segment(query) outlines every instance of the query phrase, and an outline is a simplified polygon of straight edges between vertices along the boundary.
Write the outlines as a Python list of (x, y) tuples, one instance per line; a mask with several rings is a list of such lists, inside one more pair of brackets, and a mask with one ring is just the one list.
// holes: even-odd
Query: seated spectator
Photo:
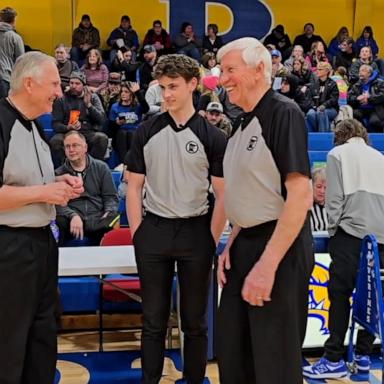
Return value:
[(300, 35), (296, 36), (293, 45), (300, 45), (302, 46), (304, 50), (304, 54), (308, 54), (310, 51), (313, 43), (317, 41), (321, 41), (323, 44), (326, 51), (326, 45), (324, 41), (321, 36), (317, 35), (314, 35), (314, 31), (315, 29), (313, 24), (312, 23), (308, 23), (304, 25), (304, 33)]
[(310, 86), (310, 92), (312, 100), (312, 107), (307, 113), (306, 120), (308, 131), (313, 132), (329, 132), (331, 129), (331, 124), (337, 115), (339, 108), (338, 100), (339, 96), (339, 93), (337, 85), (330, 77), (331, 71), (332, 69), (330, 64), (326, 62), (319, 62), (317, 68), (317, 74), (318, 78), (315, 83)]
[(86, 81), (88, 88), (91, 92), (100, 92), (102, 89), (107, 87), (108, 83), (109, 72), (107, 66), (102, 63), (102, 58), (99, 49), (91, 49), (87, 55), (85, 63), (81, 69), (85, 73)]
[(348, 103), (354, 108), (353, 115), (354, 117), (365, 125), (368, 132), (383, 132), (384, 124), (384, 80), (380, 79), (378, 71), (374, 70), (371, 66), (364, 64), (360, 66), (359, 73), (359, 81), (353, 85), (348, 93)]
[(56, 221), (59, 228), (59, 245), (61, 246), (68, 240), (73, 238), (81, 239), (85, 236), (90, 239), (92, 245), (99, 245), (101, 239), (105, 233), (112, 229), (113, 225), (119, 218), (118, 211), (118, 200), (116, 188), (110, 171), (105, 162), (95, 159), (87, 154), (87, 146), (85, 138), (82, 134), (76, 131), (69, 131), (64, 138), (64, 144), (66, 159), (64, 164), (55, 171), (56, 175), (68, 174), (80, 177), (83, 179), (84, 192), (78, 198), (70, 200), (66, 206), (57, 206), (57, 216)]
[(294, 59), (303, 58), (304, 58), (304, 53), (303, 48), (299, 45), (295, 45), (297, 46), (294, 46), (290, 56), (284, 63), (284, 65), (290, 73), (293, 69), (293, 63)]
[(337, 85), (339, 92), (339, 106), (342, 106), (347, 105), (348, 90), (349, 84), (346, 76), (347, 72), (346, 68), (341, 66), (340, 68), (339, 66), (331, 77), (331, 79), (335, 81)]
[(360, 52), (363, 47), (370, 47), (372, 54), (373, 60), (376, 58), (379, 50), (378, 46), (373, 36), (373, 31), (371, 26), (365, 26), (360, 36), (356, 41), (356, 48), (357, 52)]
[(69, 82), (70, 74), (74, 71), (79, 70), (77, 63), (75, 61), (69, 60), (69, 56), (66, 48), (64, 44), (60, 44), (56, 46), (54, 53), (61, 81), (61, 86), (63, 91), (69, 86)]
[(123, 47), (118, 50), (114, 59), (111, 65), (111, 71), (123, 73), (123, 81), (129, 81), (136, 82), (136, 74), (137, 70), (141, 64), (140, 62), (135, 62), (132, 51), (129, 48)]
[(207, 35), (204, 36), (203, 39), (202, 45), (203, 49), (203, 53), (211, 52), (215, 54), (216, 56), (217, 51), (224, 45), (222, 40), (220, 36), (218, 36), (218, 26), (215, 24), (208, 24), (207, 29)]
[(317, 70), (317, 64), (320, 62), (329, 62), (328, 58), (325, 52), (325, 48), (323, 43), (321, 41), (317, 41), (312, 44), (311, 51), (306, 57), (305, 59), (309, 67), (310, 69), (311, 67), (312, 72), (316, 72)]
[(313, 204), (310, 211), (310, 220), (311, 228), (312, 232), (317, 231), (326, 231), (328, 228), (328, 220), (325, 205), (326, 179), (326, 175), (325, 166), (319, 167), (312, 170), (313, 199)]
[(156, 50), (158, 57), (164, 54), (171, 53), (171, 41), (170, 36), (164, 28), (162, 28), (162, 24), (160, 20), (155, 20), (153, 23), (153, 28), (149, 29), (146, 34), (143, 41), (143, 46), (149, 45), (153, 45)]
[(186, 55), (200, 62), (201, 54), (202, 43), (201, 39), (196, 36), (193, 30), (192, 24), (188, 22), (182, 22), (181, 33), (177, 35), (174, 41), (175, 48), (177, 53)]
[(131, 49), (135, 57), (139, 46), (139, 39), (136, 31), (132, 28), (131, 23), (129, 16), (125, 15), (121, 17), (120, 26), (114, 29), (111, 33), (107, 40), (107, 46), (111, 47), (110, 60), (112, 62), (116, 55), (118, 49), (124, 46)]
[(139, 83), (133, 83), (123, 82), (120, 89), (119, 101), (112, 105), (109, 116), (111, 131), (114, 132), (113, 137), (113, 145), (117, 152), (120, 162), (123, 163), (126, 154), (130, 148), (133, 135), (144, 114), (148, 112), (149, 107), (140, 89)]
[(359, 58), (353, 62), (349, 69), (349, 82), (352, 84), (356, 83), (359, 79), (359, 70), (360, 66), (364, 64), (369, 65), (371, 66), (373, 70), (378, 70), (378, 68), (373, 58), (371, 49), (369, 46), (361, 48), (359, 54)]
[(299, 80), (296, 76), (291, 74), (288, 74), (283, 77), (281, 85), (280, 93), (289, 98), (293, 100), (297, 103), (305, 115), (311, 107), (312, 103), (310, 92), (308, 86), (302, 91), (299, 85)]
[(317, 78), (316, 74), (312, 72), (307, 63), (303, 57), (300, 57), (293, 60), (293, 69), (291, 73), (296, 76), (299, 80), (299, 85), (302, 86), (309, 86), (312, 84), (314, 84)]
[(216, 76), (210, 75), (212, 76), (205, 76), (202, 80), (203, 90), (201, 95), (198, 101), (196, 108), (199, 113), (204, 116), (208, 105), (211, 101), (220, 102), (223, 107), (224, 113), (228, 118), (232, 124), (233, 124), (239, 115), (243, 113), (242, 109), (236, 105), (230, 102), (229, 97), (226, 90), (219, 83), (219, 78)]
[(99, 95), (106, 113), (108, 115), (111, 107), (114, 103), (118, 101), (119, 94), (120, 94), (122, 78), (121, 74), (117, 72), (109, 72), (108, 86), (100, 91)]
[[(274, 84), (275, 79), (284, 77), (288, 72), (287, 70), (282, 63), (282, 56), (280, 51), (278, 50), (274, 50), (271, 52), (272, 66), (272, 83)], [(277, 88), (273, 87), (274, 89), (281, 88), (278, 86)], [(281, 81), (280, 84), (281, 86)]]
[(202, 77), (212, 75), (212, 71), (211, 73), (212, 68), (218, 67), (217, 66), (216, 55), (212, 52), (207, 52), (202, 56), (201, 61), (201, 67)]
[(146, 112), (147, 117), (157, 116), (158, 115), (165, 111), (163, 107), (164, 100), (163, 99), (162, 90), (157, 80), (153, 80), (155, 81), (151, 82), (145, 94), (145, 100), (146, 100), (149, 107), (149, 109), (147, 113)]
[(153, 77), (152, 75), (154, 67), (157, 61), (157, 51), (153, 45), (146, 45), (143, 49), (143, 57), (144, 61), (139, 67), (136, 74), (136, 80), (139, 84), (141, 90), (146, 91), (149, 85), (153, 81)]
[(56, 133), (50, 140), (53, 157), (56, 163), (62, 164), (65, 158), (63, 145), (64, 135), (69, 131), (75, 130), (83, 134), (86, 138), (90, 153), (92, 157), (103, 160), (108, 144), (108, 137), (101, 131), (105, 118), (104, 110), (98, 95), (89, 91), (85, 85), (86, 81), (84, 73), (79, 71), (74, 71), (70, 76), (69, 90), (59, 99), (54, 102), (52, 116), (53, 128)]
[(80, 22), (78, 27), (73, 31), (72, 40), (72, 47), (70, 51), (70, 58), (75, 61), (80, 67), (88, 54), (91, 49), (95, 49), (99, 48), (100, 44), (100, 35), (98, 29), (93, 26), (90, 19), (90, 15), (83, 15)]
[(328, 53), (331, 57), (332, 58), (334, 57), (341, 52), (341, 48), (340, 46), (343, 41), (347, 38), (349, 37), (349, 32), (347, 27), (343, 25), (339, 30), (337, 34), (330, 42), (328, 49)]
[(354, 42), (352, 38), (351, 37), (347, 37), (341, 42), (340, 47), (340, 52), (336, 54), (333, 61), (334, 65), (336, 68), (341, 66), (346, 68), (347, 70), (348, 71), (356, 57), (356, 55), (354, 49)]
[(277, 50), (281, 52), (283, 58), (287, 58), (289, 55), (289, 49), (292, 45), (289, 36), (285, 33), (284, 26), (282, 25), (277, 25), (272, 31), (264, 40), (264, 45), (273, 44)]
[(218, 128), (224, 133), (227, 138), (229, 137), (232, 131), (232, 125), (228, 118), (224, 115), (223, 110), (223, 106), (218, 102), (210, 102), (207, 107), (205, 116), (206, 118), (209, 122), (210, 123)]

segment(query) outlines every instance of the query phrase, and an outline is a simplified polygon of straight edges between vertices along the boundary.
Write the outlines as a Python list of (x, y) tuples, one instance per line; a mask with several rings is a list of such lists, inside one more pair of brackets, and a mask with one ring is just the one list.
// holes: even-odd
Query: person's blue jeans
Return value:
[(182, 49), (178, 51), (179, 54), (183, 54), (192, 58), (200, 62), (201, 56), (200, 50), (197, 48), (193, 48), (185, 50), (183, 49)]
[(323, 111), (317, 111), (314, 109), (310, 109), (307, 113), (306, 118), (306, 122), (307, 128), (309, 132), (330, 132), (331, 128), (331, 124), (337, 115), (336, 109), (332, 108), (327, 108)]

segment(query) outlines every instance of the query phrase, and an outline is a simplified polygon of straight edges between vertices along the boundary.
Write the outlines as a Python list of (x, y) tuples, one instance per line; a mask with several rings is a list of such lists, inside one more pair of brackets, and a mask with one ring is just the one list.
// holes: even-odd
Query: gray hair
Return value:
[(364, 69), (367, 70), (370, 75), (373, 73), (373, 67), (370, 65), (366, 64), (362, 64), (359, 69), (360, 71), (360, 69)]
[(313, 168), (311, 172), (312, 174), (312, 179), (313, 185), (316, 181), (317, 180), (326, 181), (326, 167), (324, 164), (323, 166), (315, 167)]
[(225, 45), (218, 51), (217, 56), (219, 62), (222, 58), (222, 57), (231, 51), (236, 50), (242, 51), (242, 57), (247, 66), (252, 67), (256, 67), (262, 62), (264, 65), (264, 76), (266, 81), (271, 85), (272, 67), (272, 62), (270, 53), (260, 41), (255, 38), (249, 37), (245, 37), (233, 41)]
[(12, 69), (11, 77), (10, 82), (10, 92), (16, 92), (20, 90), (22, 86), (23, 79), (27, 77), (32, 77), (37, 81), (41, 80), (44, 74), (43, 71), (44, 71), (43, 64), (51, 62), (52, 64), (56, 66), (56, 63), (54, 58), (43, 53), (36, 51), (31, 51), (33, 52), (28, 52), (18, 57)]

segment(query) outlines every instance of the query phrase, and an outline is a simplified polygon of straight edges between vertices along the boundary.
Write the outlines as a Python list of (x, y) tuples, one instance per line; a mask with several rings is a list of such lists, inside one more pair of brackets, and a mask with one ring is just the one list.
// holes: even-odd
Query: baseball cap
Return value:
[(281, 54), (279, 50), (275, 49), (271, 51), (271, 56), (281, 57)]
[(155, 52), (156, 50), (154, 46), (152, 45), (148, 45), (150, 44), (146, 45), (145, 45), (143, 49), (145, 53), (146, 52)]
[(109, 77), (108, 82), (111, 83), (117, 83), (117, 84), (121, 83), (121, 77), (122, 77), (120, 73), (116, 72), (111, 72), (109, 75)]
[(207, 107), (206, 110), (207, 112), (214, 111), (221, 113), (223, 113), (223, 108), (221, 103), (217, 102), (210, 102)]

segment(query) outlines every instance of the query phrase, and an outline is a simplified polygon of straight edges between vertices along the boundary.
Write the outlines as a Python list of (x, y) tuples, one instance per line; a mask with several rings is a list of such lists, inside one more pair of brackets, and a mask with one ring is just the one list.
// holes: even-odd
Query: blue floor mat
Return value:
[[(75, 363), (82, 370), (89, 373), (90, 379), (85, 383), (94, 384), (110, 384), (119, 383), (140, 384), (141, 374), (141, 369), (137, 368), (132, 368), (132, 362), (141, 356), (141, 351), (124, 351), (122, 352), (111, 352), (69, 353), (59, 354), (58, 359), (60, 363), (66, 362)], [(170, 358), (174, 363), (175, 367), (178, 371), (182, 371), (182, 364), (179, 350), (166, 350), (166, 357)], [(56, 373), (55, 384), (59, 384), (64, 378), (65, 372), (61, 372), (57, 369)], [(208, 384), (211, 382), (206, 378), (203, 384)], [(184, 382), (180, 380), (176, 382), (180, 384)]]

